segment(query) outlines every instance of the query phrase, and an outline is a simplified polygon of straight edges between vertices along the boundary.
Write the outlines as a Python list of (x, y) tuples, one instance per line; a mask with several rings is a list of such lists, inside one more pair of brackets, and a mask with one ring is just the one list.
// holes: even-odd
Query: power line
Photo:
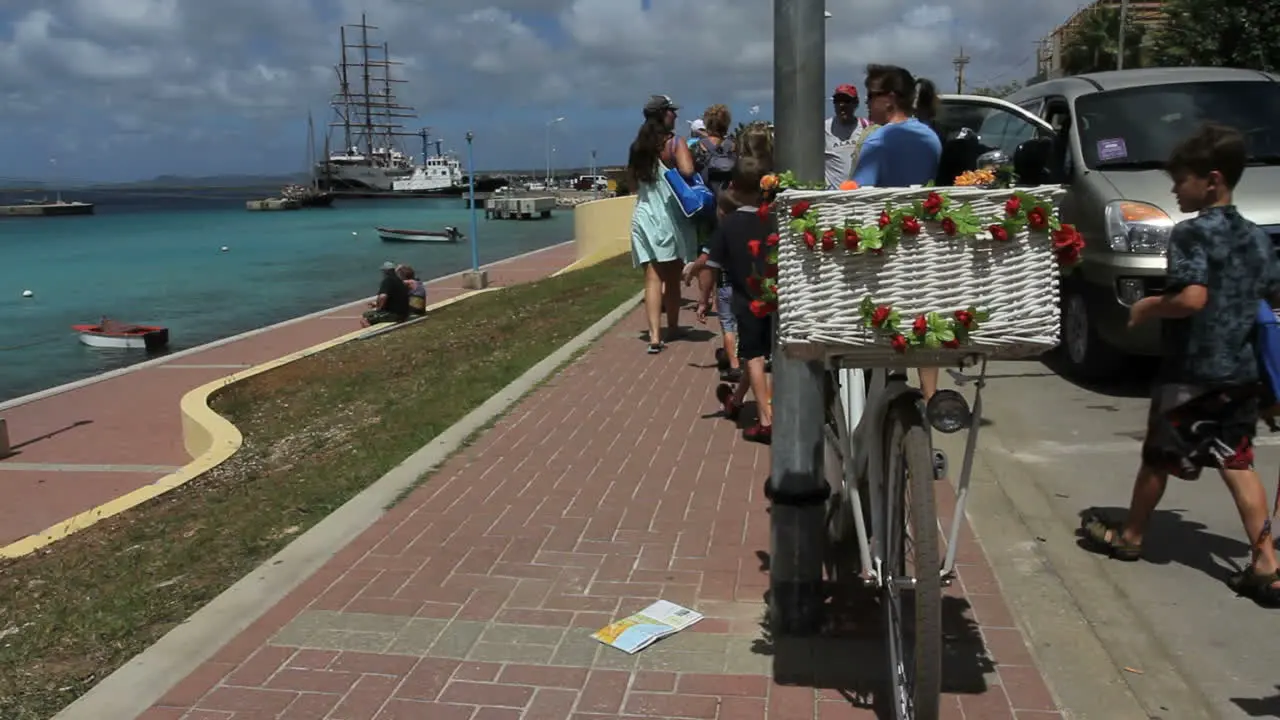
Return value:
[(966, 66), (970, 63), (970, 58), (964, 54), (962, 46), (958, 55), (953, 60), (953, 65), (956, 71), (956, 93), (961, 95), (964, 91), (964, 75)]

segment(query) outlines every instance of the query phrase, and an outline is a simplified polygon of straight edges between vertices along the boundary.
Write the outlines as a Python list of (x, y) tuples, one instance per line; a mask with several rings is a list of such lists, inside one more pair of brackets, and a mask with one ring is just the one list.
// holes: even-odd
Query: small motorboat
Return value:
[(72, 329), (77, 332), (82, 343), (94, 347), (120, 349), (144, 349), (151, 353), (162, 350), (168, 345), (169, 333), (167, 328), (159, 326), (128, 324), (104, 318), (97, 324), (83, 324), (73, 325)]
[(375, 229), (382, 241), (389, 242), (456, 243), (464, 236), (454, 227), (448, 226), (439, 231), (425, 230), (399, 229), (380, 227)]

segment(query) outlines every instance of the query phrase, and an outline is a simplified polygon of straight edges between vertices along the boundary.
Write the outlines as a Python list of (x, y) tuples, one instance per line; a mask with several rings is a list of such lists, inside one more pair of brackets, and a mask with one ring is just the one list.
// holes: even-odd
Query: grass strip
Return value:
[(45, 720), (53, 715), (458, 420), (634, 294), (638, 286), (629, 258), (618, 258), (590, 268), (480, 296), (443, 309), (411, 328), (340, 346), (236, 383), (214, 396), (211, 406), (241, 429), (245, 443), (236, 455), (209, 473), (161, 497), (62, 540), (44, 551), (0, 564), (0, 719)]

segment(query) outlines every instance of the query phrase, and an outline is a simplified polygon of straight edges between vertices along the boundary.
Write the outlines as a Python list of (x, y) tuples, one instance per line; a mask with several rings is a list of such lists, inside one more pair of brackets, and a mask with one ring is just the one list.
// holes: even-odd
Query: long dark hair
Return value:
[(935, 84), (930, 80), (922, 78), (917, 79), (907, 70), (899, 66), (871, 64), (867, 68), (867, 84), (881, 92), (886, 92), (894, 96), (898, 108), (926, 123), (932, 123), (936, 117), (939, 103), (939, 95)]
[(657, 181), (657, 165), (664, 146), (671, 134), (662, 116), (647, 116), (630, 148), (627, 169), (627, 175), (633, 187), (638, 187), (638, 183), (652, 183)]

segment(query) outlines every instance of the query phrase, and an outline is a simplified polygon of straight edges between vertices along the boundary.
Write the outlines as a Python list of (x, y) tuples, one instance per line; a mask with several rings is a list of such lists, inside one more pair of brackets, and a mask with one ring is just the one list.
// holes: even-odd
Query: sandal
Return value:
[(1227, 580), (1227, 585), (1240, 596), (1248, 598), (1261, 606), (1272, 608), (1280, 607), (1280, 587), (1275, 586), (1280, 582), (1280, 572), (1275, 572), (1264, 574), (1256, 572), (1252, 565), (1245, 569), (1232, 574)]
[(723, 415), (730, 420), (736, 420), (741, 410), (741, 406), (733, 402), (733, 388), (727, 384), (719, 384), (716, 389), (716, 394), (717, 400), (721, 403)]
[(647, 350), (647, 354), (651, 355), (655, 355), (661, 353), (665, 345), (664, 343), (649, 343)]
[(1090, 512), (1082, 516), (1081, 525), (1085, 541), (1101, 552), (1116, 560), (1131, 562), (1139, 560), (1142, 554), (1142, 544), (1131, 543), (1123, 539), (1121, 524), (1108, 521), (1094, 513)]
[(770, 445), (772, 440), (772, 426), (767, 426), (760, 424), (756, 425), (743, 431), (743, 438), (747, 441)]

